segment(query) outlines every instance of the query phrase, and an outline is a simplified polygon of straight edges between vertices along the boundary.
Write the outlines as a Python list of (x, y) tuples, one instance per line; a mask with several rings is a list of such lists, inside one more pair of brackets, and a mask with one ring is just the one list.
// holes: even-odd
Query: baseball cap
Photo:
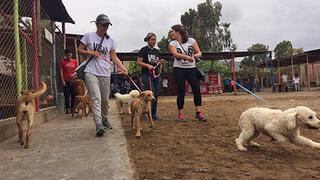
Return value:
[(101, 14), (97, 16), (96, 21), (92, 21), (90, 22), (94, 22), (102, 24), (108, 24), (112, 25), (112, 22), (111, 24), (110, 20), (108, 16), (104, 14)]

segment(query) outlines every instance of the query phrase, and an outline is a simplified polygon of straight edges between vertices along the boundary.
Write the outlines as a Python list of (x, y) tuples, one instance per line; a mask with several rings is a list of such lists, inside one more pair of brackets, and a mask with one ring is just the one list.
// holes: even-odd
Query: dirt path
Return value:
[[(185, 110), (188, 123), (180, 123), (175, 121), (176, 113), (175, 97), (168, 97), (159, 99), (159, 115), (163, 120), (155, 124), (155, 128), (150, 129), (147, 122), (143, 122), (144, 127), (143, 134), (141, 139), (136, 139), (133, 132), (130, 127), (130, 123), (129, 116), (124, 116), (122, 121), (124, 126), (128, 144), (130, 156), (135, 164), (140, 179), (320, 179), (320, 157), (319, 150), (300, 147), (287, 143), (279, 145), (271, 142), (269, 138), (263, 137), (259, 142), (264, 146), (260, 148), (250, 148), (248, 153), (237, 152), (234, 140), (240, 133), (238, 125), (238, 120), (241, 113), (249, 107), (260, 106), (267, 106), (248, 95), (241, 95), (239, 96), (223, 96), (205, 97), (203, 100), (203, 110), (208, 118), (208, 122), (202, 123), (195, 121), (192, 98), (188, 96), (185, 107)], [(320, 91), (314, 91), (312, 92), (286, 93), (278, 93), (274, 94), (266, 93), (259, 94), (269, 101), (272, 106), (284, 109), (301, 105), (308, 106), (320, 114)], [(302, 129), (302, 134), (316, 141), (320, 142), (320, 131), (313, 129)]]

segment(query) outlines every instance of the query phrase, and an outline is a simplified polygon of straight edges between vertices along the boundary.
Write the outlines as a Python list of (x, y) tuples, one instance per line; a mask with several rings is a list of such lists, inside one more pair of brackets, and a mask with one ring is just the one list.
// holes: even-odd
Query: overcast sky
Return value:
[[(220, 0), (223, 6), (222, 11), (222, 22), (230, 22), (233, 41), (237, 44), (239, 50), (245, 50), (254, 43), (262, 43), (268, 45), (269, 49), (273, 50), (276, 44), (284, 40), (290, 40), (295, 48), (304, 48), (304, 50), (308, 50), (320, 48), (320, 0)], [(146, 44), (142, 40), (148, 32), (156, 32), (159, 41), (161, 37), (166, 35), (171, 26), (180, 22), (180, 16), (190, 8), (196, 9), (199, 3), (205, 2), (205, 0), (111, 0), (63, 0), (64, 5), (76, 24), (67, 24), (66, 29), (67, 33), (72, 33), (81, 34), (88, 32), (95, 31), (95, 25), (89, 22), (95, 19), (98, 14), (103, 13), (109, 16), (113, 25), (108, 31), (111, 36), (115, 39), (118, 45), (118, 52), (130, 51), (141, 48)]]

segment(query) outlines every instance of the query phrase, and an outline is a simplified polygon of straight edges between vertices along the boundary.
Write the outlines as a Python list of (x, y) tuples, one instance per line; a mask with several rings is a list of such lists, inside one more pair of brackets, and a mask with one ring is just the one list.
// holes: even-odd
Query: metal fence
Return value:
[[(48, 87), (47, 92), (37, 100), (37, 109), (55, 104), (55, 100), (47, 101), (49, 94), (56, 98), (55, 67), (54, 42), (50, 42), (49, 34), (54, 34), (53, 25), (47, 15), (41, 10), (39, 15), (37, 15), (37, 9), (36, 1), (30, 0), (1, 0), (0, 3), (0, 119), (3, 119), (15, 116), (15, 102), (21, 91), (33, 89), (38, 89), (39, 81), (45, 81)], [(38, 31), (38, 27), (40, 27), (40, 31)]]

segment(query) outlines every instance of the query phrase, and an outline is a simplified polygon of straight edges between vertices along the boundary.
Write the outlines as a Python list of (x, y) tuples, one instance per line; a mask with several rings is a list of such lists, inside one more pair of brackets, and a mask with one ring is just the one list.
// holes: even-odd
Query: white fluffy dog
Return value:
[(138, 97), (140, 93), (136, 90), (133, 90), (128, 93), (130, 94), (123, 94), (117, 93), (115, 94), (117, 106), (121, 114), (123, 114), (123, 110), (125, 104), (126, 105), (128, 109), (127, 110), (128, 113), (131, 114), (130, 105), (132, 99)]
[(253, 141), (252, 140), (263, 134), (268, 136), (280, 143), (284, 142), (288, 139), (292, 143), (299, 145), (303, 145), (308, 146), (314, 148), (320, 149), (320, 144), (300, 135), (300, 131), (299, 128), (305, 124), (315, 127), (320, 128), (320, 122), (317, 118), (315, 112), (308, 108), (303, 106), (298, 106), (298, 107), (286, 110), (286, 111), (264, 108), (250, 108), (241, 114), (239, 124), (242, 131), (239, 136), (235, 141), (239, 151), (247, 151), (246, 145), (261, 146)]

